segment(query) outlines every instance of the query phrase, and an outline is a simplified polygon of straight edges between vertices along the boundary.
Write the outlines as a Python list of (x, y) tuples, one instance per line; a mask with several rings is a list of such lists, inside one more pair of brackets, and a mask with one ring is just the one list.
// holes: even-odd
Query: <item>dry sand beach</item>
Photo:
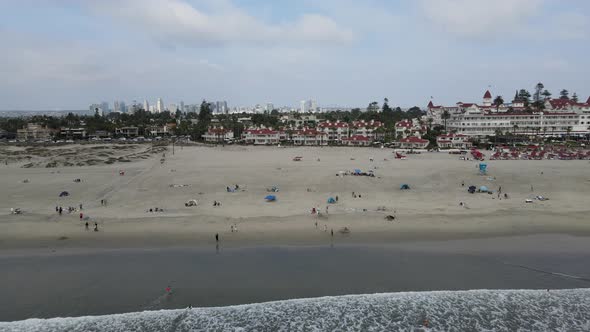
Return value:
[[(90, 249), (214, 246), (217, 232), (224, 247), (242, 247), (264, 245), (307, 245), (330, 243), (392, 243), (404, 241), (462, 239), (548, 233), (590, 235), (589, 211), (590, 175), (588, 161), (488, 161), (488, 176), (478, 175), (477, 162), (459, 160), (458, 156), (442, 152), (410, 155), (407, 160), (397, 160), (390, 149), (358, 148), (203, 146), (177, 147), (173, 156), (171, 150), (124, 162), (103, 165), (46, 168), (43, 160), (37, 160), (34, 167), (22, 168), (30, 161), (24, 160), (0, 166), (0, 247), (5, 253), (27, 249), (45, 251), (65, 248)], [(55, 206), (76, 207), (83, 203), (83, 215), (89, 218), (90, 230), (86, 230), (78, 211), (61, 215), (55, 212)], [(336, 176), (339, 171), (351, 171), (355, 169), (372, 170), (376, 176)], [(493, 195), (467, 192), (467, 186), (485, 186), (494, 191)], [(547, 201), (524, 202), (535, 194), (549, 197)], [(498, 199), (496, 192), (500, 185), (510, 199)], [(185, 201), (198, 199), (198, 207), (185, 207)], [(264, 198), (269, 194), (277, 195), (277, 202), (267, 202)], [(11, 215), (10, 208), (21, 208), (24, 212), (19, 215)], [(337, 204), (327, 204), (328, 197), (339, 196)], [(314, 207), (323, 213), (322, 218), (309, 213)], [(410, 184), (411, 190), (400, 190), (400, 184)], [(61, 191), (69, 191), (70, 197), (57, 197)], [(396, 215), (395, 221), (385, 221), (385, 215)], [(350, 229), (349, 235), (338, 232), (343, 226)], [(226, 187), (240, 186), (236, 192), (227, 192)], [(275, 193), (266, 192), (273, 185), (280, 189)], [(91, 231), (95, 222), (99, 224), (99, 232)], [(91, 152), (90, 147), (78, 148), (85, 153)], [(294, 156), (303, 156), (302, 161), (292, 161)], [(156, 207), (164, 212), (147, 212)], [(232, 225), (237, 225), (237, 232), (231, 232)], [(213, 206), (214, 201), (220, 202), (222, 206)], [(353, 191), (361, 196), (354, 199)]]

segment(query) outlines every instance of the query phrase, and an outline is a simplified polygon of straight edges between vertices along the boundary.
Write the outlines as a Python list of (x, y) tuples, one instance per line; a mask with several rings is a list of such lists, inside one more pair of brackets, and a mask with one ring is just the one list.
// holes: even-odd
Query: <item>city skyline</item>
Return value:
[(569, 1), (566, 7), (556, 0), (501, 0), (497, 1), (431, 0), (389, 2), (376, 0), (361, 3), (334, 0), (272, 3), (266, 1), (212, 0), (111, 0), (78, 2), (50, 0), (40, 1), (10, 1), (0, 2), (0, 39), (6, 47), (0, 56), (0, 110), (88, 109), (89, 104), (105, 101), (143, 102), (145, 98), (154, 106), (158, 96), (165, 101), (196, 103), (203, 99), (214, 102), (226, 100), (230, 105), (283, 105), (297, 107), (302, 99), (318, 100), (318, 105), (361, 107), (387, 97), (392, 105), (404, 107), (423, 106), (432, 98), (439, 105), (478, 100), (483, 89), (489, 88), (495, 94), (510, 99), (515, 89), (525, 88), (531, 91), (539, 80), (555, 95), (564, 88), (585, 99), (590, 91), (585, 55), (589, 52), (590, 3), (580, 0)]

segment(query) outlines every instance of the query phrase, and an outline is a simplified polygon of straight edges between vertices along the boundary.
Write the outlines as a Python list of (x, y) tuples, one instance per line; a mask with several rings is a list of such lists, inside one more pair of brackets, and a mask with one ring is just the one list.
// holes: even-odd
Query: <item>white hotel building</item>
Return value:
[[(590, 134), (590, 98), (584, 103), (575, 102), (571, 100), (557, 99), (546, 99), (545, 104), (545, 109), (541, 111), (526, 112), (523, 103), (514, 102), (510, 105), (501, 105), (497, 108), (492, 105), (492, 97), (490, 92), (486, 91), (482, 105), (458, 102), (456, 106), (449, 107), (441, 106), (434, 106), (431, 101), (427, 108), (427, 117), (433, 118), (435, 124), (443, 124), (442, 113), (447, 110), (451, 118), (447, 119), (447, 129), (456, 133), (471, 136), (493, 136), (500, 132), (504, 134), (508, 132), (523, 135), (561, 136), (582, 136)], [(510, 106), (513, 110), (508, 112)]]

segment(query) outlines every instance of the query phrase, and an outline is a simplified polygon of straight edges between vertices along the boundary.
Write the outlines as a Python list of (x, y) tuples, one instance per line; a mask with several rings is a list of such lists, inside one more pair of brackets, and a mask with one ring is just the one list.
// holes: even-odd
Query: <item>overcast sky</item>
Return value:
[(501, 94), (509, 101), (517, 88), (532, 89), (539, 80), (555, 95), (561, 87), (576, 92), (585, 101), (590, 93), (590, 42), (590, 0), (396, 0), (305, 0), (1, 0), (0, 8), (0, 109), (86, 109), (90, 103), (119, 99), (127, 101), (162, 98), (166, 104), (183, 100), (188, 104), (203, 100), (227, 100), (230, 106), (272, 102), (276, 105), (297, 105), (301, 99), (316, 99), (319, 105), (363, 106), (388, 96), (390, 104), (403, 106), (425, 106), (433, 95), (435, 104), (450, 104), (458, 101), (479, 102), (488, 85), (494, 95)]

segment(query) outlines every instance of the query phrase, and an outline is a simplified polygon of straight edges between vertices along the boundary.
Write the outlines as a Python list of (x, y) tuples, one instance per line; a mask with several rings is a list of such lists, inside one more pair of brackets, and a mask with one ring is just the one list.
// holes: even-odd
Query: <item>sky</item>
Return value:
[(159, 96), (168, 103), (227, 100), (229, 106), (266, 104), (297, 106), (302, 99), (315, 99), (320, 106), (363, 106), (386, 97), (394, 107), (425, 106), (432, 99), (435, 104), (453, 104), (457, 102), (480, 102), (486, 88), (510, 101), (518, 88), (532, 89), (539, 80), (555, 95), (564, 88), (586, 100), (590, 94), (588, 60), (590, 53), (590, 0), (364, 0), (81, 0), (1, 0), (0, 8), (0, 110), (87, 109), (91, 103), (119, 100), (154, 103)]

